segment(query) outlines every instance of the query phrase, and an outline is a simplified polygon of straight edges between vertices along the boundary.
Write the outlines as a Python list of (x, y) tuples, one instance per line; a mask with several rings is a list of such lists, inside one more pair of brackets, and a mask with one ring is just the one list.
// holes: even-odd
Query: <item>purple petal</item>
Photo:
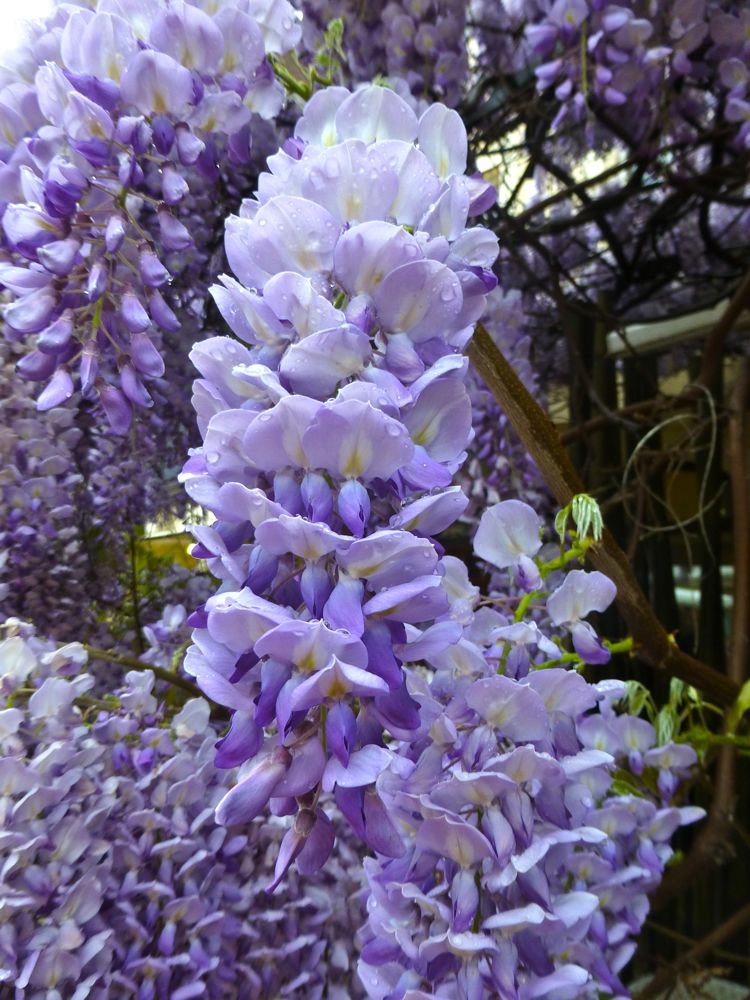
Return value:
[(565, 578), (561, 586), (551, 594), (547, 600), (547, 609), (553, 621), (557, 625), (579, 621), (584, 618), (592, 611), (602, 612), (611, 604), (616, 595), (616, 588), (613, 582), (600, 571), (589, 572), (582, 570), (572, 570)]
[(337, 758), (331, 758), (326, 766), (323, 778), (323, 791), (330, 791), (336, 786), (344, 788), (357, 788), (373, 784), (381, 773), (388, 767), (393, 758), (392, 752), (383, 747), (370, 744), (352, 753), (347, 766), (343, 766)]
[(445, 815), (427, 818), (420, 825), (417, 833), (416, 844), (422, 851), (431, 851), (439, 857), (447, 857), (463, 868), (469, 868), (481, 862), (483, 858), (493, 858), (492, 846), (484, 835), (474, 826), (461, 819)]
[(339, 228), (335, 220), (324, 208), (302, 198), (280, 195), (262, 205), (253, 219), (230, 216), (226, 224), (225, 247), (228, 261), (237, 278), (249, 288), (262, 289), (269, 278), (283, 271), (295, 271), (305, 276), (330, 273), (333, 265), (333, 252), (339, 233)]
[(333, 849), (335, 838), (335, 831), (331, 821), (323, 810), (316, 809), (316, 822), (309, 834), (302, 849), (297, 857), (297, 870), (303, 875), (311, 875), (320, 870), (328, 859)]
[(322, 776), (326, 762), (325, 756), (319, 739), (313, 738), (306, 740), (301, 747), (295, 750), (291, 763), (285, 775), (274, 789), (274, 797), (299, 797), (314, 788), (319, 782)]
[(362, 607), (364, 590), (364, 586), (361, 581), (353, 579), (345, 573), (340, 573), (339, 578), (326, 603), (323, 614), (330, 627), (337, 629), (345, 629), (357, 637), (361, 637), (365, 627)]
[(388, 692), (388, 686), (384, 680), (374, 674), (333, 657), (330, 664), (316, 673), (296, 687), (292, 695), (291, 704), (294, 711), (304, 711), (321, 703), (328, 698), (335, 700), (341, 699), (345, 695), (360, 697), (372, 697), (380, 693)]
[(445, 333), (453, 332), (455, 320), (461, 310), (463, 299), (461, 285), (455, 274), (443, 264), (432, 260), (422, 260), (408, 263), (389, 273), (374, 293), (374, 301), (381, 323), (386, 330), (393, 334), (403, 333), (416, 342), (431, 339), (439, 331)]
[(260, 760), (244, 775), (243, 779), (222, 798), (216, 808), (216, 821), (221, 825), (229, 826), (248, 823), (264, 809), (277, 786), (286, 773), (291, 762), (291, 755), (282, 748), (278, 748)]
[(339, 383), (360, 373), (370, 360), (372, 352), (368, 336), (353, 326), (343, 326), (336, 329), (317, 332), (290, 346), (284, 354), (279, 367), (279, 372), (293, 392), (325, 400), (333, 394)]
[(255, 643), (255, 651), (258, 656), (271, 656), (280, 661), (293, 665), (306, 674), (322, 669), (334, 656), (363, 669), (367, 666), (367, 652), (363, 644), (356, 637), (332, 630), (320, 621), (310, 622), (293, 619), (282, 622), (275, 627), (268, 626)]
[(45, 388), (40, 394), (37, 400), (37, 410), (46, 411), (61, 404), (71, 397), (74, 391), (73, 381), (67, 370), (59, 368)]
[(134, 106), (144, 115), (168, 113), (180, 117), (184, 115), (193, 97), (193, 84), (190, 72), (167, 54), (150, 50), (144, 50), (137, 53), (129, 62), (124, 74), (121, 85), (122, 100)]
[(304, 448), (313, 467), (326, 470), (345, 479), (387, 479), (410, 459), (414, 447), (404, 426), (368, 404), (352, 399), (321, 407), (303, 437)]
[(537, 514), (525, 503), (515, 500), (508, 500), (494, 505), (483, 513), (474, 540), (474, 550), (479, 557), (502, 569), (515, 564), (521, 556), (533, 556), (542, 545), (540, 536), (541, 522)]
[(365, 604), (363, 609), (365, 614), (408, 623), (415, 624), (437, 618), (449, 611), (448, 599), (442, 584), (442, 578), (438, 576), (424, 576), (403, 584), (388, 588), (378, 593)]
[(549, 726), (547, 712), (540, 696), (529, 687), (501, 676), (497, 676), (477, 681), (470, 687), (465, 696), (468, 705), (476, 711), (483, 719), (502, 732), (504, 736), (516, 742), (532, 742), (543, 739), (547, 736)]

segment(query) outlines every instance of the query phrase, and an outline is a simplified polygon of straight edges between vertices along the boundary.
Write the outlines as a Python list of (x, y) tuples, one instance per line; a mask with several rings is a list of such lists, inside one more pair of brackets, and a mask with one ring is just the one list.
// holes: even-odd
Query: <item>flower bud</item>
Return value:
[(251, 822), (267, 804), (275, 788), (287, 773), (292, 762), (292, 755), (284, 747), (277, 747), (271, 753), (255, 763), (253, 767), (245, 774), (242, 780), (223, 797), (216, 807), (216, 822), (228, 826)]
[(165, 202), (170, 205), (178, 203), (185, 195), (189, 193), (189, 187), (185, 178), (173, 167), (168, 165), (164, 167), (162, 175), (162, 195)]
[(152, 118), (153, 142), (158, 153), (165, 156), (170, 152), (175, 140), (175, 130), (174, 126), (168, 117), (164, 115), (157, 115)]
[(98, 371), (98, 357), (94, 344), (89, 344), (84, 347), (81, 356), (80, 365), (81, 391), (84, 395), (88, 394), (92, 388), (96, 379)]
[(169, 250), (183, 251), (193, 247), (193, 239), (186, 227), (166, 210), (162, 210), (158, 213), (161, 241), (164, 247)]
[(45, 170), (44, 193), (44, 205), (51, 214), (59, 216), (69, 216), (75, 211), (77, 204), (87, 187), (87, 179), (81, 170), (72, 163), (61, 156), (54, 156)]
[(164, 374), (165, 368), (164, 360), (146, 333), (138, 332), (131, 337), (130, 344), (130, 353), (135, 367), (139, 372), (152, 377), (160, 377)]
[(119, 250), (124, 240), (125, 234), (125, 226), (122, 217), (118, 215), (112, 215), (108, 221), (105, 231), (105, 244), (106, 250), (110, 253), (114, 253)]
[(175, 135), (178, 156), (182, 165), (190, 165), (194, 164), (205, 147), (205, 143), (192, 133), (187, 124), (180, 124), (176, 126)]
[(119, 313), (126, 327), (131, 334), (139, 333), (148, 329), (151, 325), (151, 321), (149, 315), (132, 289), (128, 289), (123, 295), (121, 302)]
[(60, 367), (54, 374), (49, 382), (37, 399), (37, 410), (46, 411), (61, 404), (71, 397), (74, 391), (73, 381), (68, 371)]
[(49, 289), (42, 289), (17, 299), (4, 308), (4, 318), (6, 323), (19, 333), (26, 334), (38, 332), (48, 324), (50, 317), (57, 305), (57, 296)]
[(307, 472), (300, 483), (300, 492), (307, 516), (314, 521), (327, 521), (333, 509), (332, 491), (324, 476), (315, 472)]
[(40, 247), (37, 253), (38, 259), (46, 270), (58, 276), (67, 276), (79, 258), (80, 242), (72, 237), (52, 242)]
[(110, 425), (115, 433), (121, 435), (125, 434), (129, 429), (132, 417), (132, 409), (126, 398), (115, 386), (105, 385), (100, 391), (100, 399)]
[(149, 287), (158, 287), (166, 283), (170, 277), (169, 273), (150, 246), (143, 244), (139, 251), (139, 271), (144, 284)]
[(46, 354), (57, 354), (70, 344), (73, 333), (73, 327), (72, 314), (70, 310), (65, 310), (61, 316), (39, 334), (37, 342), (38, 349)]
[(43, 381), (49, 378), (53, 373), (57, 365), (57, 363), (55, 355), (43, 353), (40, 351), (32, 351), (24, 357), (17, 363), (16, 368), (17, 373), (24, 378), (33, 381)]
[(179, 330), (181, 325), (176, 315), (168, 305), (159, 291), (153, 291), (149, 299), (149, 308), (151, 316), (154, 322), (162, 329), (169, 332), (175, 332)]
[(351, 532), (358, 538), (363, 537), (365, 526), (370, 516), (370, 500), (369, 495), (363, 484), (356, 480), (348, 480), (341, 487), (337, 501), (337, 510), (342, 519)]
[(122, 157), (118, 171), (118, 178), (123, 187), (137, 187), (144, 182), (144, 174), (135, 156), (130, 157)]
[(138, 377), (134, 367), (130, 363), (125, 363), (120, 369), (120, 379), (122, 390), (126, 397), (134, 404), (148, 408), (153, 405), (153, 401)]
[(99, 300), (105, 292), (107, 285), (107, 271), (103, 261), (96, 261), (92, 266), (87, 283), (87, 293), (90, 301), (95, 302)]

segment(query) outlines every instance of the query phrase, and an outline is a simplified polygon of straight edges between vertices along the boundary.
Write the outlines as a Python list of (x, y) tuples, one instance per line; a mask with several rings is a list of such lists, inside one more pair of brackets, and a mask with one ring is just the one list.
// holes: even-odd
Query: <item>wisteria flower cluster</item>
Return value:
[(552, 90), (561, 103), (559, 120), (570, 114), (581, 118), (590, 99), (609, 109), (617, 109), (618, 117), (635, 137), (645, 137), (658, 118), (663, 118), (665, 101), (670, 104), (673, 118), (689, 122), (698, 116), (708, 95), (721, 96), (725, 119), (737, 128), (737, 143), (747, 145), (750, 140), (750, 106), (747, 102), (750, 13), (716, 0), (672, 0), (658, 5), (636, 2), (613, 4), (590, 3), (585, 0), (556, 0), (539, 18), (529, 18), (524, 32), (532, 53), (544, 61), (535, 70), (540, 91)]
[[(201, 375), (193, 397), (204, 442), (182, 471), (188, 493), (217, 516), (214, 525), (196, 528), (197, 554), (206, 560), (222, 587), (190, 620), (196, 626), (185, 666), (208, 696), (233, 712), (230, 730), (217, 745), (219, 766), (240, 766), (238, 782), (216, 807), (220, 823), (245, 824), (264, 812), (292, 817), (275, 865), (279, 880), (294, 862), (303, 875), (326, 864), (335, 839), (321, 796), (329, 791), (352, 829), (375, 855), (367, 864), (370, 893), (360, 975), (370, 997), (584, 996), (624, 991), (619, 975), (667, 857), (670, 834), (697, 814), (671, 807), (670, 799), (695, 754), (681, 746), (660, 751), (647, 765), (665, 769), (663, 800), (637, 781), (656, 742), (649, 725), (611, 711), (620, 685), (595, 687), (557, 665), (572, 659), (563, 646), (569, 635), (578, 663), (606, 664), (611, 654), (587, 618), (612, 602), (615, 587), (603, 574), (568, 569), (573, 557), (544, 558), (539, 517), (516, 498), (493, 505), (483, 513), (475, 539), (476, 555), (498, 571), (503, 584), (481, 599), (464, 566), (434, 538), (464, 513), (468, 499), (453, 482), (473, 433), (463, 348), (495, 282), (490, 270), (497, 248), (491, 233), (465, 224), (488, 200), (487, 192), (465, 177), (465, 131), (456, 113), (435, 104), (418, 119), (407, 103), (384, 87), (330, 88), (311, 99), (290, 140), (259, 180), (258, 191), (227, 224), (226, 251), (236, 277), (223, 276), (212, 294), (237, 339), (214, 336), (192, 354)], [(636, 776), (632, 795), (622, 795), (611, 779), (617, 765)]]
[[(85, 547), (76, 506), (81, 494), (82, 478), (76, 467), (75, 451), (80, 442), (82, 432), (76, 427), (73, 413), (65, 408), (55, 408), (45, 415), (38, 414), (29, 385), (19, 384), (14, 371), (17, 354), (9, 343), (0, 343), (0, 612), (3, 618), (15, 615), (37, 620), (41, 627), (60, 626), (75, 628), (80, 624), (79, 609), (88, 606), (91, 595), (86, 585), (88, 578)], [(70, 633), (60, 638), (74, 638)]]
[[(625, 684), (588, 680), (618, 646), (600, 636), (596, 618), (616, 597), (612, 580), (583, 566), (602, 525), (587, 496), (571, 507), (577, 527), (553, 546), (538, 511), (549, 505), (532, 462), (517, 442), (496, 451), (508, 422), (469, 370), (464, 351), (482, 318), (533, 394), (541, 393), (523, 332), (525, 298), (498, 288), (498, 239), (473, 221), (496, 203), (495, 188), (467, 171), (470, 144), (456, 104), (470, 82), (465, 32), (491, 32), (497, 11), (447, 0), (393, 0), (347, 25), (351, 81), (384, 72), (400, 81), (316, 91), (247, 197), (253, 141), (282, 110), (284, 79), (300, 95), (322, 79), (292, 58), (303, 28), (289, 0), (95, 0), (59, 5), (0, 79), (0, 282), (5, 290), (6, 364), (26, 347), (18, 373), (46, 385), (35, 404), (56, 432), (50, 445), (26, 391), (9, 402), (3, 477), (13, 572), (40, 571), (46, 542), (84, 557), (72, 528), (98, 543), (174, 508), (168, 498), (175, 454), (184, 453), (185, 344), (210, 331), (212, 309), (232, 332), (193, 344), (193, 401), (201, 441), (180, 473), (187, 495), (215, 518), (194, 528), (194, 551), (220, 583), (210, 596), (178, 579), (158, 620), (125, 635), (148, 643), (140, 667), (106, 686), (81, 645), (56, 648), (15, 619), (0, 633), (0, 812), (6, 861), (0, 871), (0, 980), (29, 1000), (270, 996), (551, 1000), (628, 996), (622, 977), (678, 829), (702, 814), (679, 803), (697, 755), (622, 709)], [(702, 83), (718, 73), (729, 121), (746, 118), (745, 21), (701, 0), (677, 0), (660, 9), (557, 0), (503, 8), (499, 23), (512, 26), (505, 67), (559, 102), (556, 123), (613, 108), (643, 136), (666, 84), (681, 122), (714, 106)], [(177, 669), (188, 625), (194, 630), (183, 666), (210, 702), (165, 693), (150, 669)], [(341, 5), (303, 1), (308, 49)], [(477, 524), (470, 557), (458, 559), (446, 530)], [(129, 450), (119, 444), (137, 406), (151, 408)], [(543, 246), (586, 266), (588, 247), (557, 244)], [(138, 463), (151, 473), (149, 490), (138, 489)], [(230, 201), (222, 251), (215, 238)]]
[(284, 98), (265, 54), (288, 51), (301, 33), (293, 8), (284, 0), (244, 0), (220, 5), (168, 0), (100, 0), (93, 10), (61, 4), (18, 58), (0, 93), (3, 140), (2, 228), (4, 251), (0, 280), (17, 298), (5, 309), (6, 333), (18, 340), (31, 338), (35, 348), (20, 362), (19, 372), (29, 379), (48, 382), (39, 399), (40, 409), (55, 407), (73, 394), (76, 369), (84, 398), (99, 398), (112, 426), (122, 433), (129, 424), (132, 406), (150, 406), (147, 382), (164, 374), (161, 337), (180, 328), (165, 288), (195, 247), (191, 190), (219, 177), (219, 160), (247, 162), (253, 116), (274, 117)]
[(342, 68), (351, 82), (367, 81), (382, 75), (405, 83), (410, 93), (417, 99), (437, 99), (451, 107), (457, 105), (466, 87), (469, 71), (465, 32), (467, 4), (459, 0), (392, 0), (357, 9), (349, 0), (299, 0), (298, 5), (303, 12), (303, 41), (313, 53), (319, 48), (326, 28), (336, 17), (343, 20), (347, 65)]
[[(144, 524), (185, 514), (186, 497), (176, 481), (175, 456), (185, 451), (190, 437), (180, 409), (170, 406), (160, 391), (155, 392), (156, 404), (142, 420), (138, 435), (124, 440), (111, 431), (98, 408), (74, 398), (71, 405), (55, 407), (44, 413), (37, 412), (32, 384), (16, 378), (15, 363), (23, 355), (20, 345), (0, 342), (0, 611), (3, 617), (19, 617), (34, 623), (40, 632), (60, 640), (78, 639), (109, 646), (114, 638), (134, 640), (133, 630), (138, 618), (149, 619), (154, 588), (144, 577), (138, 595), (131, 594), (134, 564), (142, 561), (131, 545)], [(156, 564), (149, 573), (151, 582), (159, 576), (159, 600), (169, 600), (172, 593), (188, 600), (186, 575)], [(198, 588), (204, 577), (194, 577)], [(138, 609), (126, 608), (136, 600)]]
[[(535, 72), (539, 89), (559, 101), (557, 121), (585, 119), (592, 103), (609, 114), (612, 121), (640, 141), (664, 118), (667, 104), (672, 123), (688, 130), (698, 117), (719, 107), (726, 122), (736, 131), (738, 144), (747, 146), (750, 131), (748, 11), (725, 0), (671, 0), (657, 4), (634, 0), (617, 4), (582, 0), (527, 0), (523, 3), (479, 0), (466, 4), (443, 0), (396, 0), (362, 9), (352, 0), (298, 0), (304, 15), (304, 41), (313, 52), (319, 43), (326, 25), (334, 18), (343, 18), (349, 77), (356, 82), (382, 75), (405, 80), (414, 96), (437, 98), (453, 107), (469, 95), (478, 72), (522, 81), (529, 72)], [(475, 51), (475, 65), (469, 68), (468, 50)], [(719, 106), (711, 95), (722, 96)]]
[(217, 770), (211, 760), (216, 733), (205, 700), (192, 698), (170, 719), (151, 672), (131, 672), (103, 703), (90, 695), (95, 683), (82, 648), (75, 643), (59, 648), (35, 637), (29, 627), (10, 620), (0, 640), (0, 747), (0, 800), (4, 862), (0, 878), (0, 983), (28, 1000), (134, 997), (186, 1000), (191, 997), (347, 997), (360, 995), (349, 966), (353, 962), (351, 928), (361, 919), (359, 859), (345, 837), (326, 874), (300, 881), (294, 872), (273, 896), (265, 890), (273, 881), (273, 860), (283, 833), (279, 819), (263, 819), (241, 829), (227, 830), (215, 824), (214, 807), (232, 781), (234, 772)]
[[(683, 744), (658, 744), (652, 724), (614, 709), (627, 690), (619, 681), (588, 684), (576, 671), (560, 666), (560, 650), (550, 638), (550, 624), (571, 631), (577, 655), (587, 663), (604, 663), (610, 656), (585, 618), (612, 601), (614, 586), (601, 574), (572, 569), (533, 616), (502, 613), (514, 589), (510, 581), (494, 596), (499, 608), (485, 606), (466, 616), (462, 639), (438, 656), (424, 655), (432, 674), (412, 674), (409, 689), (420, 705), (420, 732), (398, 746), (399, 762), (380, 773), (376, 786), (401, 834), (405, 849), (395, 857), (378, 857), (364, 862), (370, 891), (359, 973), (371, 998), (416, 997), (589, 998), (630, 995), (619, 975), (635, 950), (635, 940), (648, 911), (648, 893), (655, 888), (673, 851), (668, 843), (678, 827), (700, 818), (703, 810), (673, 805), (674, 794), (697, 760), (693, 748)], [(499, 570), (518, 574), (540, 543), (532, 509), (512, 499), (485, 511), (476, 538), (477, 553)], [(537, 600), (547, 587), (533, 584)]]
[(224, 585), (193, 620), (199, 625), (185, 665), (210, 697), (236, 711), (217, 759), (226, 763), (253, 762), (218, 811), (225, 821), (249, 820), (271, 800), (277, 810), (297, 812), (300, 798), (308, 837), (293, 832), (285, 865), (301, 850), (321, 865), (332, 844), (325, 814), (315, 805), (320, 788), (331, 787), (337, 768), (349, 771), (348, 786), (338, 781), (336, 800), (374, 850), (392, 833), (369, 774), (348, 766), (355, 750), (380, 744), (384, 728), (396, 737), (410, 732), (419, 720), (403, 674), (407, 625), (435, 626), (432, 641), (442, 648), (455, 639), (456, 623), (438, 621), (449, 613), (440, 549), (430, 538), (461, 515), (467, 498), (450, 483), (471, 435), (471, 406), (464, 384), (465, 360), (459, 353), (484, 307), (497, 243), (485, 229), (465, 230), (467, 215), (481, 208), (487, 189), (464, 177), (466, 141), (459, 115), (437, 104), (418, 119), (408, 105), (389, 89), (372, 86), (353, 92), (332, 88), (311, 99), (286, 150), (269, 160), (271, 172), (260, 177), (257, 201), (244, 201), (240, 216), (227, 220), (226, 255), (239, 280), (225, 276), (213, 291), (219, 309), (241, 341), (216, 337), (194, 348), (193, 359), (204, 377), (196, 383), (195, 403), (205, 443), (183, 472), (189, 494), (216, 514), (217, 524), (196, 530), (198, 550)]

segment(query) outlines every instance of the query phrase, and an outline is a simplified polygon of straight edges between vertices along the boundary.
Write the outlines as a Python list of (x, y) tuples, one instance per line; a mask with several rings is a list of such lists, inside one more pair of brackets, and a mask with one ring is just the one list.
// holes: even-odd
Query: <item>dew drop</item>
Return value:
[(337, 160), (333, 156), (324, 163), (324, 173), (329, 179), (334, 180), (340, 176), (340, 166)]
[(325, 187), (326, 182), (324, 177), (318, 169), (311, 171), (309, 175), (310, 183), (314, 190), (318, 191)]
[(211, 452), (207, 454), (206, 459), (208, 464), (212, 465), (216, 464), (219, 460), (220, 455), (216, 452)]

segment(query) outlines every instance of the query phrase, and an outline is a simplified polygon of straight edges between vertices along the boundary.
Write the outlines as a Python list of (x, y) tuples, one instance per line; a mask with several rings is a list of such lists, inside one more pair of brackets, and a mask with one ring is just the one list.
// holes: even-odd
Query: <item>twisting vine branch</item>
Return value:
[[(616, 583), (618, 607), (633, 637), (637, 654), (644, 662), (702, 690), (706, 696), (725, 706), (732, 705), (739, 691), (739, 684), (679, 649), (656, 616), (638, 582), (625, 554), (606, 528), (601, 543), (592, 547), (589, 553), (592, 563)], [(559, 504), (565, 507), (576, 494), (587, 492), (561, 442), (556, 429), (547, 415), (529, 393), (495, 344), (485, 328), (479, 323), (468, 349), (470, 360), (502, 408), (522, 443), (535, 462)]]
[[(750, 904), (747, 904), (702, 940), (698, 942), (680, 958), (679, 967), (683, 969), (696, 964), (714, 950), (716, 946), (731, 937), (750, 922)], [(645, 988), (637, 994), (635, 1000), (654, 1000), (666, 992), (680, 976), (679, 969), (673, 966), (669, 966), (658, 973)]]

